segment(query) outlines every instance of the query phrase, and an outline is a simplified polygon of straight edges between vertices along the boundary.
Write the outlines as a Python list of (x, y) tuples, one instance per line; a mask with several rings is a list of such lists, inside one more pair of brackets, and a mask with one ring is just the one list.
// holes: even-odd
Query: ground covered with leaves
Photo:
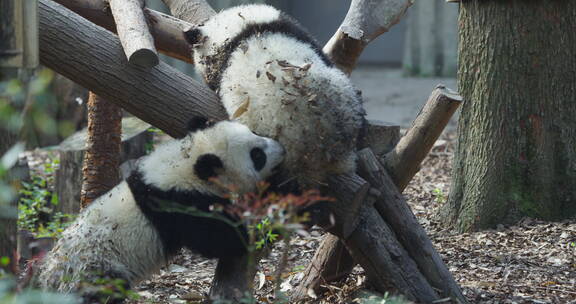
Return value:
[[(494, 230), (472, 233), (458, 234), (444, 228), (437, 214), (439, 207), (446, 201), (449, 191), (454, 139), (454, 134), (445, 134), (436, 144), (432, 152), (424, 162), (421, 169), (404, 193), (413, 211), (427, 232), (471, 303), (576, 303), (576, 220), (552, 223), (527, 218), (515, 226), (507, 227), (501, 226)], [(136, 289), (141, 298), (134, 302), (172, 303), (200, 303), (209, 290), (216, 262), (204, 259), (184, 250), (175, 260), (158, 275), (141, 283)], [(322, 237), (322, 231), (314, 228), (308, 236), (298, 236), (292, 239), (288, 266), (284, 271), (281, 289), (289, 295), (302, 278), (304, 269), (312, 257)], [(361, 267), (356, 267), (351, 275), (345, 280), (331, 284), (313, 298), (308, 299), (308, 303), (357, 303), (356, 298), (371, 291)], [(284, 244), (280, 242), (267, 259), (263, 260), (255, 282), (257, 298), (262, 303), (274, 303), (273, 293), (276, 269)]]

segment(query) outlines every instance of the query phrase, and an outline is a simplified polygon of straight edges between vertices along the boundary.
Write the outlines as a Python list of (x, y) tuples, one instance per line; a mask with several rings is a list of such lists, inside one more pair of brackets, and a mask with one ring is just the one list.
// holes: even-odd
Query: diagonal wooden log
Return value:
[(150, 33), (144, 11), (144, 4), (143, 0), (107, 0), (115, 22), (118, 35), (129, 63), (139, 65), (145, 67), (150, 68), (158, 64), (159, 60), (152, 36)]
[(161, 129), (173, 137), (180, 137), (186, 135), (187, 125), (192, 116), (201, 116), (216, 120), (226, 119), (227, 115), (216, 94), (208, 88), (190, 77), (163, 63), (151, 69), (145, 69), (127, 64), (123, 50), (117, 37), (108, 31), (94, 24), (56, 3), (49, 0), (39, 0), (40, 45), (40, 59), (42, 64), (67, 77), (100, 96), (113, 102), (143, 120)]
[(466, 300), (457, 284), (430, 240), (393, 181), (375, 155), (368, 148), (358, 152), (360, 174), (368, 179), (372, 186), (377, 188), (381, 194), (374, 205), (380, 215), (396, 233), (396, 237), (418, 266), (419, 270), (433, 287), (439, 291), (443, 297), (448, 297), (457, 303), (466, 303)]
[(387, 154), (383, 162), (394, 182), (401, 191), (403, 191), (415, 174), (419, 171), (421, 163), (427, 155), (455, 112), (462, 102), (462, 97), (455, 92), (447, 88), (443, 85), (438, 85), (431, 94), (428, 100), (417, 116), (412, 125), (393, 150)]
[[(182, 34), (182, 30), (191, 27), (190, 23), (180, 20), (168, 15), (149, 9), (143, 9), (147, 16), (150, 27), (150, 31), (154, 38), (155, 47), (161, 52), (169, 56), (191, 63), (193, 62), (189, 45), (185, 40)], [(105, 0), (53, 0), (94, 23), (113, 32), (116, 32), (116, 26), (110, 10)]]
[(350, 7), (344, 20), (336, 32), (324, 47), (323, 50), (335, 63), (341, 70), (348, 74), (352, 72), (360, 55), (366, 46), (372, 41), (398, 23), (409, 7), (413, 4), (413, 0), (352, 0)]
[[(186, 103), (179, 104), (179, 99), (173, 97), (182, 97), (181, 94), (174, 94), (166, 91), (171, 89), (180, 93), (190, 86), (198, 85), (201, 94), (202, 86), (189, 79), (181, 79), (177, 77), (171, 77), (169, 83), (158, 80), (163, 73), (172, 73), (160, 65), (147, 73), (124, 66), (122, 70), (116, 67), (126, 63), (122, 59), (123, 55), (117, 39), (95, 30), (83, 20), (47, 0), (40, 0), (40, 16), (42, 30), (41, 43), (42, 60), (57, 71), (65, 71), (64, 75), (72, 76), (76, 79), (81, 78), (85, 86), (93, 91), (100, 90), (106, 95), (106, 88), (111, 88), (116, 98), (112, 99), (122, 106), (130, 108), (144, 119), (153, 123), (171, 134), (184, 134), (184, 125), (183, 121), (172, 122), (173, 117), (184, 118), (190, 113), (204, 113), (204, 116), (216, 119), (222, 118), (214, 104), (219, 105), (214, 95), (205, 95), (207, 102), (200, 100), (193, 99)], [(172, 97), (165, 100), (164, 106), (160, 109), (156, 100), (157, 96)], [(89, 70), (96, 73), (99, 77), (86, 76), (84, 65), (89, 65)], [(75, 57), (70, 58), (70, 50), (82, 55), (82, 61)], [(140, 90), (132, 93), (136, 98), (121, 90)], [(156, 108), (157, 113), (153, 113), (154, 108), (150, 109), (150, 105)], [(105, 44), (109, 40), (114, 43)], [(124, 76), (130, 80), (125, 82)], [(141, 81), (144, 85), (137, 84)], [(69, 32), (82, 33), (75, 34)], [(89, 44), (88, 49), (85, 44)]]
[(431, 303), (441, 299), (436, 292), (419, 270), (418, 266), (407, 251), (397, 239), (395, 232), (370, 205), (370, 200), (378, 201), (381, 197), (373, 197), (361, 208), (360, 224), (348, 239), (340, 238), (356, 261), (363, 267), (372, 285), (379, 291), (390, 291), (404, 295), (410, 300), (422, 303)]
[[(417, 172), (422, 162), (462, 101), (461, 96), (439, 84), (434, 90), (418, 116), (413, 123), (411, 127), (393, 150), (388, 153), (382, 160), (399, 191), (403, 191), (409, 182)], [(305, 298), (309, 289), (315, 290), (322, 284), (341, 279), (350, 273), (355, 264), (351, 256), (344, 249), (344, 244), (334, 237), (327, 235), (322, 240), (319, 248), (306, 270), (301, 282), (292, 295), (292, 300), (300, 300)], [(434, 286), (444, 291), (446, 296), (453, 296), (461, 300), (465, 299), (448, 272), (446, 282), (442, 284), (431, 274), (429, 279)], [(436, 267), (445, 275), (442, 269), (446, 269), (443, 263), (437, 263)], [(340, 267), (330, 267), (320, 268), (319, 265), (337, 265)], [(367, 180), (372, 184), (373, 180)]]
[[(39, 0), (40, 42), (41, 60), (43, 64), (61, 74), (73, 79), (79, 84), (129, 111), (141, 119), (152, 124), (173, 136), (178, 137), (186, 134), (186, 123), (191, 116), (198, 115), (217, 120), (225, 119), (226, 115), (217, 98), (213, 92), (197, 82), (162, 63), (148, 71), (127, 64), (122, 48), (116, 36), (84, 19), (58, 4), (49, 0)], [(338, 185), (333, 188), (346, 189), (348, 185)], [(362, 180), (358, 176), (355, 180)]]

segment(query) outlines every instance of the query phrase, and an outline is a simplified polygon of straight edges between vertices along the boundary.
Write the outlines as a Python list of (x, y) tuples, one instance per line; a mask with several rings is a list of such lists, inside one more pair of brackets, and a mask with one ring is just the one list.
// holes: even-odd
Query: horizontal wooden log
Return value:
[(359, 173), (366, 178), (372, 186), (377, 188), (381, 194), (377, 199), (374, 205), (380, 215), (393, 229), (396, 237), (415, 262), (422, 273), (434, 288), (440, 291), (443, 296), (452, 298), (457, 303), (467, 303), (458, 285), (450, 273), (424, 230), (390, 177), (370, 149), (364, 149), (358, 152), (359, 161), (358, 166)]
[(190, 77), (163, 63), (151, 69), (146, 69), (128, 65), (122, 48), (116, 36), (81, 17), (60, 5), (49, 0), (39, 0), (40, 46), (42, 64), (67, 77), (100, 96), (115, 103), (141, 119), (161, 129), (173, 137), (180, 137), (186, 134), (187, 124), (194, 115), (217, 120), (227, 119), (227, 115), (215, 93)]
[[(189, 45), (185, 40), (182, 31), (190, 27), (190, 23), (181, 20), (165, 14), (149, 9), (143, 9), (149, 19), (150, 31), (154, 38), (155, 47), (162, 53), (175, 58), (191, 63), (193, 62)], [(53, 0), (94, 23), (111, 31), (116, 33), (116, 26), (112, 15), (105, 0)]]
[(456, 110), (462, 102), (461, 96), (442, 85), (438, 85), (433, 91), (428, 100), (406, 133), (400, 140), (394, 149), (386, 155), (384, 162), (387, 171), (391, 176), (400, 191), (403, 191), (415, 174), (419, 171), (421, 162), (425, 158)]
[(148, 28), (148, 24), (143, 11), (144, 7), (144, 0), (108, 0), (111, 12), (114, 18), (118, 35), (129, 63), (149, 68), (156, 66), (159, 62), (158, 54), (154, 45), (154, 41)]

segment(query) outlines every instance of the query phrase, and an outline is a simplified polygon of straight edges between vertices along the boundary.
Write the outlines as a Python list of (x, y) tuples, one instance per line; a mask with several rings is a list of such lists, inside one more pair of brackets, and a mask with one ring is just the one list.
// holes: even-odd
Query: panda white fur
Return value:
[(303, 188), (316, 187), (330, 174), (355, 171), (355, 157), (356, 139), (364, 121), (365, 114), (360, 97), (347, 76), (332, 64), (316, 43), (296, 21), (272, 7), (265, 5), (244, 5), (222, 11), (200, 25), (185, 32), (186, 39), (193, 47), (195, 67), (204, 77), (209, 87), (218, 93), (229, 115), (246, 125), (257, 134), (277, 139), (286, 149), (287, 154), (282, 171), (289, 173), (284, 178), (297, 180)]
[[(237, 230), (221, 221), (163, 209), (166, 202), (209, 212), (210, 206), (217, 203), (223, 205), (231, 203), (225, 196), (229, 185), (235, 186), (241, 193), (255, 190), (257, 182), (264, 180), (283, 159), (284, 150), (276, 141), (255, 135), (245, 126), (239, 123), (224, 121), (211, 126), (205, 124), (205, 119), (195, 120), (194, 131), (184, 138), (166, 143), (141, 160), (129, 178), (92, 203), (63, 234), (53, 249), (43, 261), (37, 282), (46, 289), (68, 292), (76, 290), (80, 281), (102, 276), (124, 279), (130, 286), (156, 271), (183, 246), (209, 257), (221, 257), (242, 254), (245, 248)], [(213, 177), (218, 179), (217, 183), (209, 181)]]

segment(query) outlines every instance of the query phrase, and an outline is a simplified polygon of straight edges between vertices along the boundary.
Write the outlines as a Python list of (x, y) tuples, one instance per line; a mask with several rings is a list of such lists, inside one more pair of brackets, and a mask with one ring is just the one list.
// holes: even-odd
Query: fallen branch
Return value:
[(143, 0), (108, 0), (112, 14), (114, 18), (118, 35), (129, 63), (138, 65), (149, 68), (156, 66), (159, 62), (158, 54), (154, 45), (154, 41), (148, 27), (147, 21), (143, 12), (144, 4)]

